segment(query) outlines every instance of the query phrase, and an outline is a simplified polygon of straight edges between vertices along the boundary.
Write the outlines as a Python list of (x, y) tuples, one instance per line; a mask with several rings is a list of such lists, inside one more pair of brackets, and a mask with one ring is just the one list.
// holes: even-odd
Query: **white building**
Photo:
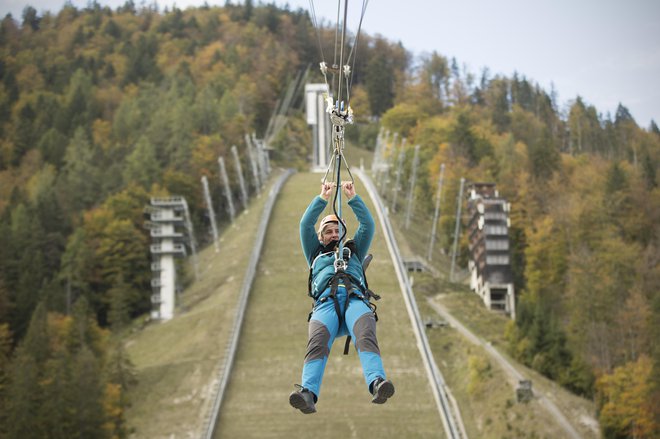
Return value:
[(305, 88), (306, 104), (306, 116), (307, 124), (312, 126), (313, 132), (312, 161), (312, 170), (324, 172), (328, 166), (330, 157), (331, 135), (332, 126), (326, 108), (326, 102), (323, 95), (328, 93), (328, 86), (324, 83), (318, 84), (306, 84)]
[(151, 317), (155, 319), (168, 320), (173, 318), (177, 291), (175, 258), (186, 257), (185, 234), (180, 232), (186, 224), (187, 203), (184, 197), (151, 198), (151, 205), (148, 209), (150, 216), (150, 221), (145, 224), (149, 229), (152, 239), (150, 250), (152, 257), (151, 267), (153, 274), (151, 284), (153, 292), (151, 297), (152, 307)]

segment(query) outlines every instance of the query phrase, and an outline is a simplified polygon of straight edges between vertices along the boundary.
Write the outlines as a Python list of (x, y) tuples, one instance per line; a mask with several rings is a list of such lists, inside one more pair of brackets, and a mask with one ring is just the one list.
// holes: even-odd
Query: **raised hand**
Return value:
[(336, 183), (332, 182), (324, 182), (326, 183), (322, 183), (320, 197), (326, 200), (328, 200), (333, 190), (336, 186)]
[(353, 182), (348, 181), (350, 182), (342, 182), (342, 188), (346, 196), (350, 199), (352, 199), (356, 194)]

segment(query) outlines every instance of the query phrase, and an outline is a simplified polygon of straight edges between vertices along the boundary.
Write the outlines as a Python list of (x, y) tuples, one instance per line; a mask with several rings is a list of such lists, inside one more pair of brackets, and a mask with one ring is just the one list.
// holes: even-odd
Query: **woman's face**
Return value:
[(332, 241), (339, 241), (339, 231), (338, 224), (334, 223), (330, 223), (324, 227), (321, 237), (322, 238), (322, 242), (324, 246), (328, 245)]

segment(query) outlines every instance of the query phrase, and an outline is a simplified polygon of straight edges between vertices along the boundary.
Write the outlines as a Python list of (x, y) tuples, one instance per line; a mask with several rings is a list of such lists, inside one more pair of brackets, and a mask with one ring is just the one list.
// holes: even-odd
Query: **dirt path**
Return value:
[[(529, 379), (522, 374), (504, 357), (488, 342), (482, 340), (464, 326), (450, 314), (449, 310), (443, 305), (437, 301), (431, 298), (427, 298), (427, 302), (434, 310), (453, 327), (472, 343), (485, 349), (489, 356), (495, 360), (505, 372), (514, 388), (516, 388), (521, 380)], [(554, 403), (541, 393), (535, 390), (535, 397), (540, 404), (552, 415), (570, 438), (579, 439), (582, 437)]]

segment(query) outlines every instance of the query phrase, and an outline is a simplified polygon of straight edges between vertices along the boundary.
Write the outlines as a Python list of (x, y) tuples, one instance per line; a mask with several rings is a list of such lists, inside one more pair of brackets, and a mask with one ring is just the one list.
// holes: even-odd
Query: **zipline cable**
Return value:
[(341, 78), (343, 70), (344, 64), (344, 50), (346, 34), (347, 26), (347, 6), (348, 0), (344, 0), (344, 15), (342, 27), (342, 31), (340, 51), (340, 62), (339, 66), (340, 70), (338, 85), (337, 104), (339, 106), (339, 110), (343, 112), (342, 91), (342, 83)]
[(363, 20), (369, 0), (363, 0), (362, 9), (360, 19), (356, 36), (355, 41), (348, 56), (347, 63), (350, 63), (351, 58), (355, 51), (355, 55), (353, 58), (351, 69), (350, 81), (347, 88), (347, 105), (350, 105), (350, 89), (352, 88), (353, 74), (355, 70), (355, 61), (357, 58), (357, 52), (359, 48), (359, 40), (361, 32), (361, 28)]
[[(336, 90), (335, 86), (335, 82), (337, 62), (338, 41), (339, 37), (340, 29), (340, 21), (339, 21), (341, 9), (341, 4), (340, 0), (339, 0), (337, 4), (337, 13), (335, 23), (334, 51), (333, 62), (331, 68), (332, 77), (331, 82), (333, 89), (328, 91)], [(341, 76), (340, 74), (338, 80), (341, 81)]]
[(321, 42), (321, 33), (316, 16), (313, 0), (309, 0), (311, 15), (312, 24), (316, 31), (319, 49), (322, 61), (325, 62), (325, 60), (322, 43)]
[(339, 20), (341, 8), (341, 3), (342, 2), (338, 1), (337, 8), (337, 13), (335, 29), (334, 53), (333, 62), (333, 66), (337, 64), (337, 50), (338, 42), (339, 28), (340, 24)]
[[(342, 217), (341, 194), (342, 187), (341, 178), (341, 166), (343, 161), (353, 184), (354, 179), (344, 155), (344, 126), (353, 122), (353, 114), (350, 105), (350, 89), (352, 84), (353, 70), (357, 56), (357, 49), (363, 20), (369, 0), (363, 0), (358, 30), (350, 51), (346, 57), (348, 22), (348, 0), (343, 0), (343, 19), (340, 23), (342, 8), (342, 0), (338, 0), (335, 33), (335, 41), (333, 63), (331, 67), (327, 65), (322, 51), (321, 33), (316, 17), (313, 0), (309, 0), (312, 13), (312, 24), (316, 27), (319, 47), (322, 59), (320, 66), (328, 92), (325, 96), (326, 110), (329, 114), (332, 125), (332, 152), (330, 162), (322, 181), (325, 185), (330, 171), (334, 167), (333, 177), (335, 184), (335, 190), (332, 209), (338, 219), (339, 239), (335, 260), (335, 271), (345, 270), (346, 264), (343, 257), (343, 243), (347, 233), (344, 221)], [(335, 77), (337, 78), (336, 89), (336, 100), (332, 97), (333, 90), (330, 85), (335, 86)], [(329, 71), (333, 75), (329, 85), (327, 76)], [(339, 63), (337, 63), (337, 55), (339, 55)]]

